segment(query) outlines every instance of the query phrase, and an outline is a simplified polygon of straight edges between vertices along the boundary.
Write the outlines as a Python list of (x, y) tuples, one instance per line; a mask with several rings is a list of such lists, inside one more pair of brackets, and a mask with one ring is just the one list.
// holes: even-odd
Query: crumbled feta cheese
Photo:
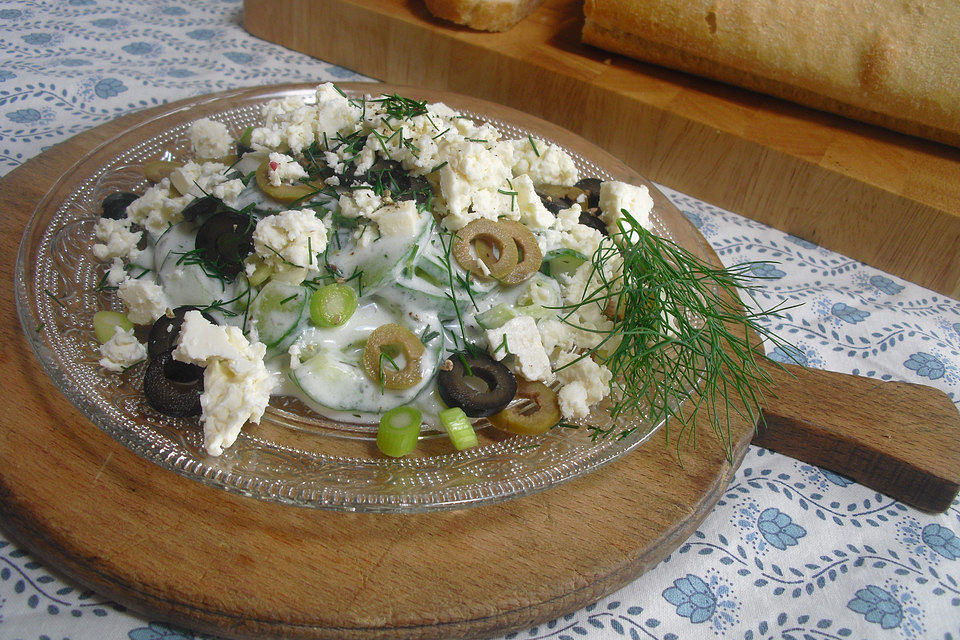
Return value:
[(317, 101), (314, 125), (314, 132), (317, 140), (332, 140), (341, 134), (345, 135), (353, 132), (363, 113), (362, 109), (352, 102), (331, 83), (324, 83), (317, 87), (316, 94)]
[(213, 188), (228, 180), (224, 174), (227, 166), (216, 162), (189, 162), (180, 167), (174, 169), (169, 176), (170, 184), (181, 194), (185, 196), (202, 197), (210, 193)]
[(552, 355), (556, 351), (573, 351), (578, 350), (581, 346), (576, 333), (578, 330), (566, 323), (554, 318), (548, 318), (540, 321), (537, 326), (540, 334), (542, 344), (545, 352)]
[(255, 254), (276, 273), (288, 271), (295, 269), (319, 270), (321, 264), (316, 254), (323, 254), (327, 244), (327, 230), (325, 225), (312, 210), (289, 210), (262, 218), (258, 223), (253, 234)]
[(250, 343), (238, 327), (214, 325), (205, 319), (199, 311), (190, 311), (185, 315), (177, 346), (172, 354), (175, 359), (204, 366), (204, 389), (201, 399), (204, 445), (208, 455), (217, 456), (234, 443), (241, 429), (248, 421), (258, 423), (264, 412), (275, 383), (264, 364), (265, 346), (259, 342)]
[(282, 148), (284, 142), (281, 131), (267, 127), (256, 127), (251, 132), (251, 146), (257, 150), (270, 150)]
[(165, 178), (157, 184), (147, 189), (143, 195), (128, 206), (126, 212), (130, 221), (146, 228), (156, 239), (171, 226), (181, 221), (183, 208), (195, 197), (191, 195), (180, 195), (171, 189), (169, 178)]
[(296, 96), (290, 96), (284, 99), (271, 101), (262, 109), (264, 126), (255, 128), (251, 133), (251, 146), (259, 150), (289, 151), (293, 153), (300, 153), (303, 148), (313, 143), (315, 139), (314, 132), (317, 116), (317, 108), (306, 104)]
[(606, 224), (611, 236), (619, 233), (618, 221), (623, 217), (622, 210), (626, 210), (637, 222), (642, 228), (650, 229), (650, 216), (654, 203), (646, 186), (638, 186), (616, 181), (601, 182), (599, 197), (599, 207), (601, 211), (601, 218)]
[(511, 319), (499, 328), (485, 330), (491, 353), (496, 360), (502, 360), (508, 355), (514, 355), (520, 375), (529, 380), (539, 380), (545, 382), (552, 382), (553, 374), (548, 356), (543, 347), (535, 321), (531, 316), (521, 315)]
[(604, 237), (597, 229), (578, 223), (582, 208), (576, 203), (570, 208), (561, 210), (557, 215), (552, 225), (536, 235), (541, 250), (544, 255), (553, 250), (563, 248), (571, 249), (581, 254), (589, 261), (600, 246)]
[(129, 218), (116, 219), (106, 218), (99, 218), (94, 227), (94, 236), (102, 242), (93, 245), (92, 250), (94, 256), (100, 260), (105, 261), (121, 258), (134, 261), (141, 252), (137, 247), (143, 232), (131, 230), (131, 222)]
[(274, 152), (269, 154), (268, 164), (267, 168), (266, 175), (270, 184), (277, 187), (283, 184), (292, 184), (298, 181), (302, 178), (308, 177), (308, 173), (296, 160), (289, 156), (284, 154)]
[(341, 215), (347, 218), (356, 218), (361, 216), (371, 218), (374, 211), (383, 205), (382, 199), (372, 189), (366, 188), (359, 188), (347, 193), (340, 195), (339, 200), (340, 211)]
[(518, 139), (512, 141), (514, 152), (514, 162), (512, 166), (513, 175), (528, 174), (536, 185), (572, 185), (579, 180), (579, 173), (573, 160), (560, 146), (540, 140)]
[(401, 202), (384, 206), (378, 209), (369, 216), (376, 222), (382, 235), (386, 237), (405, 238), (414, 239), (421, 229), (427, 213), (421, 214), (418, 210), (414, 200), (406, 200)]
[(119, 258), (113, 258), (110, 266), (106, 274), (106, 283), (110, 286), (117, 287), (127, 276), (127, 272), (124, 267), (123, 261)]
[[(569, 276), (560, 276), (561, 290), (565, 304), (574, 308), (567, 313), (567, 321), (572, 325), (571, 329), (575, 335), (578, 348), (591, 349), (599, 345), (613, 329), (613, 322), (605, 315), (606, 299), (603, 299), (598, 290), (605, 286), (591, 261), (587, 261)], [(606, 282), (614, 282), (614, 267), (604, 264), (604, 277)], [(596, 300), (592, 302), (583, 302), (586, 300)]]
[(210, 190), (211, 195), (223, 201), (229, 207), (237, 208), (239, 197), (245, 188), (242, 180), (238, 179), (232, 179), (213, 186)]
[(588, 355), (582, 356), (566, 352), (559, 357), (556, 377), (561, 385), (558, 395), (561, 413), (568, 418), (584, 418), (589, 414), (590, 408), (609, 394), (609, 385), (612, 375), (609, 369), (593, 361)]
[[(490, 149), (477, 142), (465, 141), (451, 148), (447, 163), (439, 171), (440, 188), (447, 210), (442, 224), (448, 229), (454, 231), (461, 228), (473, 220), (481, 218), (496, 219), (500, 214), (509, 211), (510, 199), (501, 197), (495, 200), (504, 202), (501, 206), (491, 210), (492, 196), (508, 185), (507, 180), (511, 177), (510, 168), (505, 164), (499, 148)], [(484, 206), (477, 206), (478, 201), (482, 201)]]
[(99, 349), (102, 357), (99, 362), (100, 366), (111, 371), (120, 372), (145, 359), (146, 355), (146, 347), (135, 338), (133, 329), (124, 330), (117, 328), (111, 338), (105, 343), (100, 345)]
[(209, 159), (222, 157), (230, 154), (233, 146), (233, 140), (224, 124), (205, 118), (193, 122), (190, 127), (189, 134), (192, 150), (196, 157)]
[(146, 277), (141, 278), (128, 278), (118, 285), (118, 296), (127, 308), (127, 316), (135, 324), (148, 324), (152, 323), (163, 314), (170, 305), (166, 295), (162, 287)]
[(524, 173), (513, 178), (509, 183), (515, 193), (515, 209), (517, 214), (516, 218), (508, 214), (511, 218), (516, 219), (533, 230), (543, 230), (555, 224), (555, 217), (543, 204), (542, 200), (535, 190), (534, 184), (529, 176)]

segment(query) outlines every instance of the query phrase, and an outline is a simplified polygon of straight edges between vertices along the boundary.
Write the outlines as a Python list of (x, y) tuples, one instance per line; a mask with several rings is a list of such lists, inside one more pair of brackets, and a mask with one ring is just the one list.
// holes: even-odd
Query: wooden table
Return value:
[(917, 139), (711, 81), (638, 62), (581, 44), (582, 9), (580, 0), (550, 0), (507, 33), (479, 33), (433, 18), (420, 0), (244, 0), (244, 25), (252, 34), (387, 82), (455, 91), (510, 106), (560, 124), (605, 148), (651, 180), (765, 223), (947, 295), (960, 298), (960, 149)]

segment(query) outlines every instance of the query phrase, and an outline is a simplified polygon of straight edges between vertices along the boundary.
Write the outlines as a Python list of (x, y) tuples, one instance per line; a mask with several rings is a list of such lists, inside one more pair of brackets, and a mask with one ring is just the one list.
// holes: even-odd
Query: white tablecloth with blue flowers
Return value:
[[(507, 637), (520, 639), (593, 640), (612, 638), (666, 640), (695, 638), (790, 639), (960, 639), (960, 501), (944, 515), (926, 515), (833, 473), (752, 447), (725, 495), (697, 532), (657, 567), (617, 593), (582, 610)], [(241, 0), (149, 0), (0, 0), (0, 176), (66, 138), (127, 112), (168, 101), (235, 87), (295, 81), (365, 80), (355, 73), (253, 38), (241, 28)], [(796, 305), (768, 326), (797, 347), (796, 353), (772, 352), (773, 358), (885, 380), (903, 380), (937, 386), (958, 400), (960, 389), (960, 303), (667, 188), (665, 192), (689, 216), (725, 262), (775, 261), (755, 268), (764, 277), (757, 304), (768, 308), (784, 300)], [(0, 638), (7, 640), (183, 640), (205, 636), (143, 618), (61, 577), (11, 540), (0, 536)]]

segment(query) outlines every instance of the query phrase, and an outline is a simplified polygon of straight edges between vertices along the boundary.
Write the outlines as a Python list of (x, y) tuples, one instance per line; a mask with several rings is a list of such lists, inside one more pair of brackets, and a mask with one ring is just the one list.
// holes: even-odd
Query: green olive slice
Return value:
[(153, 160), (145, 163), (143, 169), (146, 179), (155, 184), (160, 182), (163, 178), (167, 178), (174, 170), (183, 166), (183, 163), (173, 161), (161, 160)]
[[(421, 365), (421, 357), (426, 350), (423, 344), (414, 333), (399, 324), (391, 323), (379, 327), (370, 334), (363, 353), (363, 368), (368, 377), (385, 388), (395, 390), (410, 389), (422, 380)], [(401, 353), (405, 361), (402, 367), (396, 360)]]
[(472, 221), (457, 232), (453, 246), (454, 257), (461, 266), (475, 276), (485, 280), (500, 280), (510, 272), (517, 264), (519, 256), (516, 242), (501, 222), (480, 218)]
[(518, 380), (516, 397), (527, 400), (533, 403), (534, 407), (533, 411), (529, 411), (529, 406), (525, 403), (519, 403), (509, 406), (498, 413), (488, 417), (489, 422), (496, 428), (513, 433), (523, 435), (538, 435), (544, 433), (560, 422), (561, 415), (557, 393), (551, 388), (539, 381), (522, 380)]
[(276, 185), (271, 184), (268, 175), (270, 160), (265, 160), (257, 169), (255, 176), (259, 188), (269, 197), (281, 203), (288, 204), (307, 199), (316, 194), (323, 188), (323, 184), (311, 182), (288, 185), (284, 184)]
[(516, 285), (528, 279), (541, 268), (543, 256), (536, 238), (530, 229), (520, 222), (509, 220), (501, 220), (499, 223), (504, 230), (509, 233), (515, 244), (518, 254), (518, 259), (515, 265), (509, 272), (498, 278), (501, 283), (508, 286)]

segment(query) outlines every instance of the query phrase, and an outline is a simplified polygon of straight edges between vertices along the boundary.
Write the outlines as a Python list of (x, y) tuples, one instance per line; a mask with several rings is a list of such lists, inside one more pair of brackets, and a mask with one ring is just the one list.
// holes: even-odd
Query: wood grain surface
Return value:
[[(633, 453), (586, 476), (523, 499), (457, 511), (409, 515), (362, 514), (292, 507), (241, 497), (186, 479), (140, 458), (97, 429), (65, 399), (39, 368), (19, 325), (11, 287), (0, 288), (0, 366), (4, 371), (4, 410), (0, 416), (0, 527), (48, 563), (93, 589), (151, 617), (232, 638), (478, 638), (527, 627), (577, 609), (616, 590), (659, 562), (694, 531), (725, 490), (753, 435), (755, 426), (743, 420), (733, 422), (733, 465), (726, 459), (708, 424), (700, 424), (698, 444), (667, 442), (661, 433)], [(772, 424), (789, 444), (792, 425), (801, 424), (814, 436), (825, 422), (836, 444), (870, 442), (828, 461), (843, 473), (869, 448), (875, 468), (916, 470), (923, 492), (936, 484), (940, 496), (960, 484), (960, 425), (939, 391), (908, 384), (910, 410), (904, 415), (900, 392), (877, 404), (874, 412), (849, 409), (866, 404), (885, 385), (849, 376), (794, 371), (794, 377), (780, 372), (767, 414), (784, 418)], [(10, 283), (19, 238), (32, 209), (54, 180), (89, 149), (158, 112), (154, 109), (125, 117), (82, 134), (41, 154), (0, 180), (0, 270)], [(897, 430), (909, 428), (916, 416), (937, 416), (910, 430), (910, 446), (903, 446)], [(875, 429), (876, 412), (906, 417)], [(825, 411), (806, 421), (821, 399)]]
[(507, 33), (478, 33), (431, 16), (420, 0), (245, 0), (244, 25), (252, 34), (387, 82), (449, 90), (504, 104), (560, 124), (608, 150), (651, 180), (752, 218), (950, 296), (960, 297), (960, 149), (903, 135), (721, 84), (635, 61), (581, 44), (582, 10), (580, 0), (549, 0)]

